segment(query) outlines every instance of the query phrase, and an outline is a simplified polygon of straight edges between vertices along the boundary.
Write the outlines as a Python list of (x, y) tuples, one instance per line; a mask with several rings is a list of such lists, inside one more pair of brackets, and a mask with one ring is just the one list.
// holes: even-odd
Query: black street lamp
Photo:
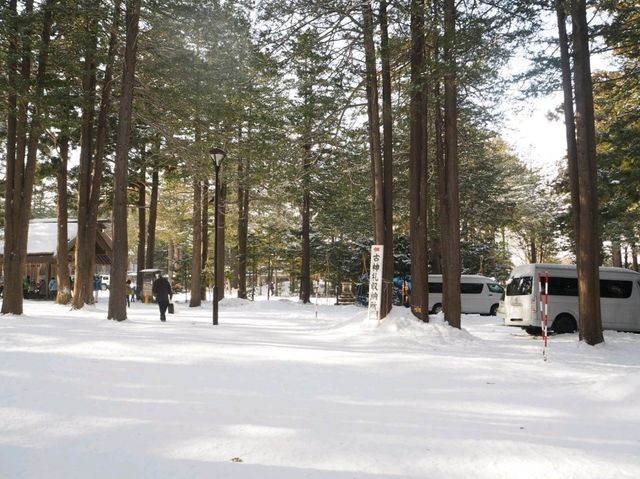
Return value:
[(214, 280), (213, 295), (213, 325), (218, 325), (218, 276), (217, 278), (219, 256), (218, 245), (219, 212), (218, 208), (220, 187), (219, 182), (219, 172), (222, 162), (226, 156), (226, 152), (222, 149), (218, 147), (214, 147), (208, 152), (213, 163), (215, 175), (214, 211), (214, 271), (213, 276)]

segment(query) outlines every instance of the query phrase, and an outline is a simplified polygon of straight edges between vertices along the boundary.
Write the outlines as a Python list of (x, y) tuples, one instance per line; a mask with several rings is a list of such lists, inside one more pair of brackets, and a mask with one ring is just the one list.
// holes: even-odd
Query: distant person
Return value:
[(27, 275), (23, 282), (23, 297), (26, 299), (28, 296), (30, 288), (31, 282), (30, 276)]
[(161, 275), (163, 274), (159, 272), (158, 278), (153, 282), (152, 289), (152, 293), (156, 300), (158, 304), (160, 313), (160, 320), (165, 323), (166, 320), (166, 313), (170, 300), (172, 297), (172, 290), (171, 285), (167, 278)]
[(50, 299), (55, 300), (57, 296), (57, 292), (58, 288), (57, 281), (55, 277), (51, 277), (51, 279), (48, 286), (49, 290)]
[(126, 282), (126, 295), (127, 307), (130, 307), (132, 295), (133, 295), (133, 290), (131, 285), (131, 281), (129, 278)]
[(46, 288), (47, 290), (47, 284), (45, 280), (46, 279), (41, 279), (41, 280), (38, 285), (38, 288), (37, 293), (41, 296), (46, 297), (47, 295)]
[(97, 304), (99, 296), (99, 293), (102, 288), (102, 281), (100, 276), (95, 274), (94, 279), (94, 295), (95, 301)]
[(409, 279), (410, 278), (406, 277), (403, 279), (402, 286), (402, 303), (405, 307), (409, 307), (410, 305), (411, 288), (410, 286)]

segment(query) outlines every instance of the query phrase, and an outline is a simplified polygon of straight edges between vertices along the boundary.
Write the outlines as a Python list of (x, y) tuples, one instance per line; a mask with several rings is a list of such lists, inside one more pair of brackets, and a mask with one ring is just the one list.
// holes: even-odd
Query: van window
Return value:
[(531, 295), (532, 291), (532, 276), (527, 276), (523, 277), (514, 278), (507, 286), (507, 296)]
[(487, 286), (490, 292), (494, 293), (498, 293), (500, 294), (504, 293), (504, 289), (498, 284), (494, 283), (487, 283)]
[[(554, 296), (578, 296), (578, 282), (577, 278), (549, 277), (549, 283), (548, 294)], [(546, 276), (541, 276), (541, 289), (540, 291), (543, 295), (545, 292)]]
[[(600, 280), (600, 296), (603, 298), (628, 298), (631, 296), (633, 283), (631, 281), (611, 280)], [(562, 296), (578, 296), (578, 278), (569, 278), (549, 277), (549, 295)], [(544, 293), (546, 279), (543, 275), (541, 279), (542, 292)]]
[(629, 298), (631, 295), (633, 283), (631, 281), (609, 280), (600, 280), (600, 294), (602, 298)]
[(442, 293), (442, 283), (435, 283), (429, 282), (428, 285), (428, 289), (429, 293)]
[(461, 283), (460, 287), (461, 291), (461, 294), (479, 294), (482, 292), (484, 284), (482, 283)]

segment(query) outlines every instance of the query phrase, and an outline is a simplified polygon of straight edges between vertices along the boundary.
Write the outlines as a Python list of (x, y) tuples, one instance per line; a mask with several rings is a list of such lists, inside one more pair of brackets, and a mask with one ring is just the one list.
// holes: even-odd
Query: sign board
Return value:
[(162, 270), (158, 269), (144, 269), (139, 271), (139, 273), (142, 273), (143, 278), (142, 291), (142, 295), (144, 303), (151, 303), (153, 299), (152, 288), (153, 283), (156, 276), (161, 273)]
[(384, 249), (383, 245), (372, 245), (371, 250), (371, 255), (369, 285), (369, 301), (368, 312), (370, 317), (372, 309), (374, 311), (377, 319), (378, 319), (381, 306), (382, 294), (382, 279), (383, 257)]

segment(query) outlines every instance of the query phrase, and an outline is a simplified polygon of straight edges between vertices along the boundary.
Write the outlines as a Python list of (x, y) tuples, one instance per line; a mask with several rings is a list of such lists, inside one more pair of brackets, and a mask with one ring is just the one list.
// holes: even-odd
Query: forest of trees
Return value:
[[(459, 274), (476, 273), (507, 279), (515, 246), (532, 262), (557, 262), (561, 251), (573, 254), (580, 274), (581, 338), (592, 345), (602, 341), (597, 290), (597, 265), (604, 264), (637, 268), (640, 163), (640, 8), (634, 0), (499, 0), (470, 2), (449, 0), (269, 0), (7, 0), (0, 6), (0, 163), (4, 248), (2, 313), (22, 314), (22, 287), (29, 219), (58, 217), (59, 252), (67, 247), (67, 219), (78, 218), (77, 253), (69, 265), (65, 254), (58, 255), (58, 270), (75, 272), (73, 293), (66, 274), (58, 274), (58, 302), (80, 308), (92, 302), (93, 254), (98, 219), (110, 220), (114, 251), (109, 319), (126, 320), (125, 283), (128, 267), (161, 268), (192, 290), (190, 306), (200, 306), (209, 285), (229, 283), (246, 299), (254, 274), (287, 276), (304, 302), (309, 302), (316, 277), (337, 284), (364, 276), (370, 244), (385, 244), (384, 285), (383, 315), (391, 308), (392, 276), (411, 274), (414, 286), (410, 307), (417, 317), (427, 321), (427, 274), (444, 274), (444, 311), (449, 324), (460, 328)], [(504, 125), (498, 106), (513, 87), (520, 89), (523, 102), (560, 90), (565, 100), (551, 115), (567, 133), (567, 158), (554, 175), (531, 168), (501, 136)], [(218, 204), (220, 225), (213, 225), (213, 166), (208, 153), (213, 146), (225, 149)], [(591, 71), (590, 57), (604, 54), (610, 66), (606, 71)], [(213, 228), (218, 228), (219, 268), (214, 272), (212, 253)], [(515, 54), (528, 61), (526, 71), (514, 72), (508, 67)]]

